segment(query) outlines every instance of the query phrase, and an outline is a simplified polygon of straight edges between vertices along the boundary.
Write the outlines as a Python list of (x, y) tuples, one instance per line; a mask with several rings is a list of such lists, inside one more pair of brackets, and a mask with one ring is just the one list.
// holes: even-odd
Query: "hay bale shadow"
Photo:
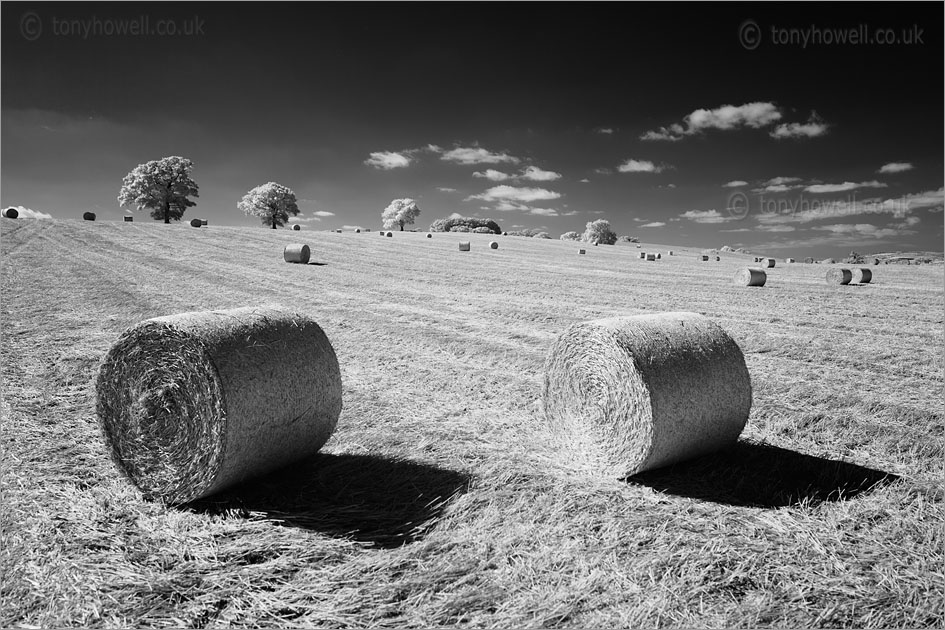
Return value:
[(826, 502), (847, 500), (900, 479), (897, 475), (846, 462), (808, 455), (771, 445), (740, 441), (729, 448), (691, 460), (659, 469), (644, 472), (626, 479), (627, 483), (643, 485), (664, 493), (737, 506), (772, 508), (800, 505), (816, 505)]
[(307, 263), (307, 265), (314, 266), (326, 266), (327, 264), (328, 263), (313, 261), (311, 261)]
[(420, 539), (432, 528), (452, 499), (467, 490), (471, 478), (466, 474), (432, 465), (371, 455), (336, 455), (319, 453), (312, 457), (259, 479), (250, 481), (213, 496), (190, 503), (183, 508), (203, 513), (249, 516), (254, 513), (279, 521), (285, 526), (301, 528), (386, 548), (398, 547)]

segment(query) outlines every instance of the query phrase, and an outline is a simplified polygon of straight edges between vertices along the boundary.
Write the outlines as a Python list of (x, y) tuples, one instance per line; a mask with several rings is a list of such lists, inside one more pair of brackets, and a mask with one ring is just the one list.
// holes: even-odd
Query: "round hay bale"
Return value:
[(733, 281), (735, 285), (742, 286), (764, 286), (766, 282), (766, 273), (763, 269), (747, 267), (736, 271)]
[(805, 263), (808, 264), (813, 264), (814, 262), (814, 258), (810, 257), (806, 257), (808, 258), (805, 258)]
[(83, 220), (88, 221), (95, 221), (96, 219), (96, 214), (93, 212), (84, 212), (82, 216)]
[(310, 259), (310, 247), (306, 244), (289, 244), (284, 249), (284, 262), (307, 264)]
[(657, 260), (660, 260), (661, 258), (661, 253), (657, 253), (655, 256)]
[(201, 225), (203, 226), (207, 226), (208, 224), (208, 220), (204, 219), (201, 219)]
[(636, 248), (640, 248), (643, 246), (640, 244), (636, 244)]
[(356, 228), (355, 231), (355, 233), (361, 233), (361, 229), (360, 228)]
[(98, 418), (115, 465), (149, 499), (160, 499), (172, 505), (191, 501), (317, 453), (334, 431), (342, 405), (342, 390), (339, 366), (332, 344), (318, 324), (303, 314), (272, 307), (246, 307), (229, 310), (192, 312), (144, 320), (126, 331), (108, 352), (101, 364), (96, 384)]
[(722, 259), (718, 256), (716, 256), (715, 258), (715, 262), (716, 260), (717, 262), (721, 260)]
[(579, 252), (579, 254), (583, 255), (586, 254), (586, 250), (584, 249), (580, 249)]
[(502, 232), (503, 237), (504, 236), (507, 236), (507, 232), (503, 231), (505, 232)]
[(709, 260), (709, 256), (707, 255), (698, 255), (696, 260), (707, 261)]
[(468, 241), (463, 241), (459, 242), (459, 251), (470, 251), (470, 242)]
[(495, 241), (490, 241), (489, 245), (490, 249), (498, 249), (499, 246), (497, 242)]
[(647, 254), (646, 255), (645, 260), (650, 261), (655, 261), (656, 259), (656, 255), (651, 253)]
[(2, 211), (2, 216), (6, 218), (15, 219), (18, 217), (19, 213), (17, 209), (12, 207), (8, 207)]
[(765, 267), (770, 268), (774, 268), (776, 265), (776, 260), (773, 258), (765, 258), (763, 261)]
[(851, 282), (859, 284), (867, 284), (871, 282), (872, 278), (872, 271), (868, 268), (855, 268), (851, 270), (852, 276)]
[(833, 284), (846, 285), (850, 283), (852, 279), (852, 273), (850, 269), (844, 268), (832, 268), (827, 271), (826, 276), (826, 282), (829, 284)]
[(300, 224), (294, 224), (292, 228), (295, 231), (300, 231), (301, 229), (301, 228)]
[(669, 250), (668, 253), (669, 256), (673, 256), (674, 255), (674, 251), (673, 250)]
[(735, 442), (747, 422), (751, 406), (751, 381), (741, 350), (719, 325), (697, 313), (674, 312), (651, 315), (609, 318), (574, 324), (558, 337), (545, 360), (542, 393), (542, 406), (550, 431), (560, 445), (562, 455), (581, 468), (609, 478), (623, 478), (713, 451)]
[(793, 258), (786, 258), (785, 261), (785, 263), (791, 264), (789, 263), (795, 263), (795, 259)]
[(393, 232), (391, 231), (387, 231), (386, 236), (389, 237), (393, 237)]
[(644, 252), (640, 252), (639, 254), (639, 258), (641, 259), (645, 259), (646, 257), (646, 253)]
[(190, 226), (198, 228), (202, 226), (202, 223), (200, 219), (195, 218), (190, 221)]
[(123, 222), (133, 222), (133, 217), (131, 216), (124, 216), (123, 218)]
[(880, 259), (875, 257), (871, 259), (871, 264), (874, 265), (879, 265), (880, 263)]

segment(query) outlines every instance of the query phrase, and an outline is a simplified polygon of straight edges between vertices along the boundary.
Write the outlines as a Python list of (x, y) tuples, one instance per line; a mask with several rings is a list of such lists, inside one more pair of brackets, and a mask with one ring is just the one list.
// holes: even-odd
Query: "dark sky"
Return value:
[[(856, 247), (869, 251), (943, 248), (943, 4), (497, 3), (2, 3), (2, 174), (0, 202), (67, 219), (89, 210), (116, 221), (123, 213), (116, 200), (122, 177), (139, 163), (175, 154), (193, 159), (200, 196), (190, 213), (220, 224), (258, 226), (235, 207), (245, 191), (270, 180), (288, 185), (300, 198), (301, 220), (312, 227), (380, 226), (379, 214), (394, 197), (414, 197), (422, 208), (418, 228), (451, 213), (492, 217), (504, 227), (544, 227), (554, 236), (606, 217), (617, 232), (656, 242), (709, 246), (740, 245), (790, 255), (838, 255)], [(914, 41), (891, 44), (827, 41), (862, 26), (867, 36), (907, 37)], [(133, 29), (177, 29), (175, 37)], [(778, 43), (774, 38), (819, 38)]]

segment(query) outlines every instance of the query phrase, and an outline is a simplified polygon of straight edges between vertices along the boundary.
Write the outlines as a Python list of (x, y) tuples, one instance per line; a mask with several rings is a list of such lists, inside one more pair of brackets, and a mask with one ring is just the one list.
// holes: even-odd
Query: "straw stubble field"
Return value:
[[(870, 286), (828, 286), (823, 265), (777, 265), (763, 288), (733, 286), (733, 273), (753, 258), (733, 255), (703, 263), (684, 247), (649, 263), (633, 247), (596, 247), (579, 257), (577, 243), (504, 237), (495, 251), (479, 235), (365, 234), (79, 221), (2, 221), (3, 486), (0, 626), (302, 626), (353, 627), (686, 626), (916, 627), (942, 625), (945, 560), (943, 501), (943, 267), (879, 267)], [(96, 423), (94, 383), (98, 362), (124, 329), (146, 318), (193, 310), (220, 309), (279, 303), (312, 315), (331, 339), (341, 366), (344, 405), (336, 432), (317, 456), (258, 481), (182, 508), (142, 501), (109, 460)], [(622, 481), (598, 481), (563, 463), (538, 414), (543, 360), (554, 338), (576, 321), (666, 311), (698, 311), (722, 326), (742, 348), (751, 375), (754, 405), (740, 443), (720, 453)], [(282, 248), (291, 242), (308, 242), (313, 252), (308, 266), (283, 263)], [(458, 252), (459, 240), (471, 240), (471, 252)]]

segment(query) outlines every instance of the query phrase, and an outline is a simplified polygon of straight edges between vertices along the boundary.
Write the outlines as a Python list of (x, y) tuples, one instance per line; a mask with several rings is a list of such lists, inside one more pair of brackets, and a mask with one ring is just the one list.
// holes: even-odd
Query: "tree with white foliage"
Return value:
[(294, 216), (300, 214), (295, 193), (286, 186), (273, 182), (268, 182), (247, 192), (238, 204), (238, 208), (247, 215), (259, 217), (264, 225), (271, 225), (273, 230), (278, 226), (283, 226), (288, 222), (290, 215)]
[(134, 205), (137, 210), (150, 209), (152, 218), (169, 223), (171, 219), (179, 221), (188, 207), (194, 207), (196, 203), (188, 199), (189, 196), (198, 197), (198, 187), (191, 177), (190, 172), (194, 166), (192, 160), (177, 156), (171, 156), (139, 165), (125, 176), (117, 201), (121, 207)]
[(611, 228), (609, 221), (603, 219), (599, 219), (588, 223), (587, 222), (585, 231), (581, 238), (582, 241), (607, 245), (612, 245), (616, 243), (617, 235)]
[(405, 224), (413, 224), (416, 217), (420, 215), (420, 210), (415, 201), (409, 198), (404, 198), (400, 199), (394, 199), (382, 213), (383, 226), (388, 229), (398, 226), (402, 232)]

